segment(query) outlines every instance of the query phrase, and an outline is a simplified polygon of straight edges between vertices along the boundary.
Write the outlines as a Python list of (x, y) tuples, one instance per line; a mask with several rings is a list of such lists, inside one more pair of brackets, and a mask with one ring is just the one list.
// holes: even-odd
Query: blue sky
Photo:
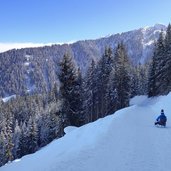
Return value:
[(0, 43), (11, 43), (16, 42), (21, 43), (25, 42), (40, 43), (63, 42), (67, 42), (85, 39), (93, 39), (110, 34), (127, 31), (145, 26), (151, 26), (158, 23), (168, 24), (171, 20), (171, 0), (0, 0)]

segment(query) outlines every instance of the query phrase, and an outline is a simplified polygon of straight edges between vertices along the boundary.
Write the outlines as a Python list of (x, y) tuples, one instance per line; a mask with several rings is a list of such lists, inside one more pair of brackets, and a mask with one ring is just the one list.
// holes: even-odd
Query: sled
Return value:
[(156, 122), (154, 123), (157, 127), (158, 125), (162, 127), (166, 127), (166, 122)]

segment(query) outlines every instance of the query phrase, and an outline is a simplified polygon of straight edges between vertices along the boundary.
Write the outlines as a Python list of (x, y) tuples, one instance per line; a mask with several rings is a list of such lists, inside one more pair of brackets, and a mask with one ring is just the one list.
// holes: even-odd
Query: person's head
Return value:
[(162, 108), (161, 110), (161, 114), (164, 114), (164, 110)]

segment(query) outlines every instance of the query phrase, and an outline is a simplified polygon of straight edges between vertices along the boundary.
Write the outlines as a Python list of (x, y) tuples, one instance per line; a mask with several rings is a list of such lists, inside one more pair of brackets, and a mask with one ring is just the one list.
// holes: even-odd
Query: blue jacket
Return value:
[(159, 115), (158, 118), (155, 120), (159, 121), (163, 120), (167, 121), (167, 118), (164, 113), (161, 113), (160, 117)]

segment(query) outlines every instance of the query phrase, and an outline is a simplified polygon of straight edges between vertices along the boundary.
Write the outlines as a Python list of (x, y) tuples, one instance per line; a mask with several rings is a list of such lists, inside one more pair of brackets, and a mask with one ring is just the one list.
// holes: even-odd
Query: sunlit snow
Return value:
[[(0, 171), (170, 171), (171, 167), (171, 124), (170, 120), (171, 112), (171, 94), (152, 99), (149, 99), (144, 96), (139, 96), (132, 99), (129, 107), (118, 111), (114, 114), (86, 125), (79, 128), (69, 127), (64, 130), (68, 133), (63, 137), (54, 141), (34, 154), (25, 156), (19, 160), (15, 161), (0, 168)], [(168, 119), (166, 128), (158, 127), (154, 126), (154, 121), (159, 114), (161, 109), (164, 109)]]

